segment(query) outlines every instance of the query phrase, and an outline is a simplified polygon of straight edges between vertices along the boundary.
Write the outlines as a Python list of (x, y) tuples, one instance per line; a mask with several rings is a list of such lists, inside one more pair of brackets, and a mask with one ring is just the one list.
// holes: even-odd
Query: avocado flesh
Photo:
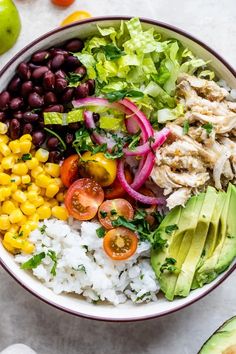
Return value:
[(199, 354), (236, 354), (236, 316), (229, 320), (214, 333), (203, 346), (199, 352)]
[(192, 240), (190, 248), (185, 260), (182, 265), (180, 273), (177, 280), (174, 292), (174, 296), (181, 296), (185, 297), (189, 294), (197, 266), (203, 252), (208, 232), (209, 227), (214, 210), (217, 198), (217, 194), (215, 189), (211, 187), (208, 187), (199, 216), (197, 226), (192, 236)]
[(195, 275), (195, 279), (197, 282), (199, 287), (202, 287), (204, 284), (209, 283), (215, 279), (218, 275), (216, 267), (224, 242), (226, 234), (227, 229), (227, 225), (229, 206), (231, 197), (232, 185), (230, 184), (227, 191), (227, 194), (225, 194), (225, 199), (218, 225), (218, 231), (217, 229), (218, 238), (217, 242), (216, 247), (212, 255), (207, 259), (205, 261), (199, 269), (198, 268)]
[(174, 291), (178, 276), (178, 269), (181, 269), (183, 263), (188, 253), (190, 248), (193, 231), (196, 227), (199, 213), (201, 209), (204, 198), (204, 194), (200, 194), (202, 195), (192, 197), (183, 209), (180, 218), (180, 225), (179, 229), (172, 237), (171, 242), (169, 248), (169, 253), (168, 257), (173, 258), (177, 261), (175, 265), (177, 270), (176, 272), (167, 272), (163, 273), (160, 283), (163, 284), (164, 282), (166, 288), (165, 295), (168, 300), (172, 301), (174, 297)]

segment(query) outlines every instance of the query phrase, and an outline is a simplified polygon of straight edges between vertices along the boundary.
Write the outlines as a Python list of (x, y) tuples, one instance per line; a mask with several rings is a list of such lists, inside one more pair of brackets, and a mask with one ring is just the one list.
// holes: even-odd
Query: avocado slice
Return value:
[(209, 186), (206, 192), (198, 220), (197, 225), (194, 232), (193, 232), (191, 244), (189, 251), (182, 265), (180, 274), (179, 274), (174, 291), (174, 295), (182, 296), (186, 296), (189, 294), (193, 280), (197, 265), (201, 257), (207, 237), (209, 226), (211, 221), (215, 206), (217, 198), (217, 194), (215, 189)]
[(225, 322), (207, 341), (202, 347), (199, 352), (198, 354), (236, 354), (236, 316), (234, 316), (234, 317)]
[[(207, 259), (204, 262), (197, 270), (195, 276), (195, 281), (197, 281), (198, 286), (201, 287), (205, 284), (209, 283), (215, 279), (219, 274), (216, 268), (218, 261), (224, 242), (226, 236), (227, 226), (228, 215), (230, 202), (231, 197), (232, 185), (230, 184), (227, 191), (224, 195), (225, 195), (224, 201), (219, 220), (218, 225), (217, 232), (218, 236), (215, 249), (212, 255)], [(233, 208), (232, 211), (233, 213)]]

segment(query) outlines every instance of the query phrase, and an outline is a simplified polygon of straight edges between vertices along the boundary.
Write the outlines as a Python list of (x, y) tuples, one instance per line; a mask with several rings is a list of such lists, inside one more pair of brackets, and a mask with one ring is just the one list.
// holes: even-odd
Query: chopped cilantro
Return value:
[(79, 271), (81, 271), (85, 273), (86, 273), (86, 269), (84, 265), (82, 264), (78, 265), (78, 266), (76, 270)]
[(177, 267), (175, 266), (176, 262), (176, 259), (169, 257), (168, 259), (168, 256), (165, 260), (165, 261), (162, 265), (160, 269), (161, 273), (165, 272), (163, 271), (165, 270), (169, 272), (173, 272), (177, 270)]
[(143, 97), (144, 95), (141, 91), (133, 90), (122, 90), (118, 91), (113, 91), (109, 93), (106, 94), (106, 98), (111, 102), (117, 101), (122, 99), (126, 97), (133, 97), (137, 98), (139, 97)]
[(32, 269), (37, 267), (45, 257), (45, 252), (42, 252), (40, 253), (36, 255), (35, 255), (27, 261), (21, 265), (21, 269)]
[(44, 234), (46, 230), (47, 226), (45, 224), (43, 225), (39, 228), (39, 231), (42, 233), (40, 234)]
[(32, 159), (32, 155), (29, 153), (25, 153), (27, 154), (23, 154), (21, 158), (23, 162), (24, 161), (31, 160)]
[(16, 182), (16, 180), (14, 179), (9, 180), (12, 182)]
[(55, 252), (56, 251), (50, 250), (49, 250), (47, 254), (47, 256), (49, 256), (53, 262), (54, 263), (51, 269), (50, 273), (54, 276), (56, 275), (56, 269), (58, 261), (57, 260), (57, 256)]
[(104, 227), (101, 227), (97, 229), (96, 232), (96, 233), (99, 238), (103, 238), (105, 235), (106, 231)]
[(189, 132), (189, 121), (187, 120), (185, 120), (183, 126), (183, 133), (186, 134)]
[(77, 86), (77, 85), (81, 80), (83, 77), (83, 75), (75, 73), (76, 72), (70, 72), (68, 76), (68, 80), (69, 86)]
[(136, 298), (135, 302), (136, 300), (136, 302), (144, 300), (146, 297), (151, 296), (151, 293), (149, 292), (147, 292), (142, 295)]
[(207, 123), (203, 125), (202, 128), (204, 128), (206, 131), (208, 135), (210, 135), (213, 129), (213, 125), (211, 123)]
[(169, 225), (165, 227), (165, 231), (167, 234), (171, 234), (173, 231), (178, 230), (178, 228), (177, 224), (172, 224), (174, 225)]
[(100, 214), (101, 218), (106, 218), (106, 217), (108, 213), (102, 210), (100, 210)]

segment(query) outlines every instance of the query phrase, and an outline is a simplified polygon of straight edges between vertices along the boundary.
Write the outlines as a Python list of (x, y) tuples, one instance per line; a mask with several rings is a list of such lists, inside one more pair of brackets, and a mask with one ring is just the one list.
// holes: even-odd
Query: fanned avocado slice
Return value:
[(177, 280), (174, 292), (174, 296), (186, 296), (189, 294), (196, 269), (197, 266), (203, 251), (207, 236), (210, 223), (214, 210), (217, 198), (217, 194), (215, 189), (211, 187), (208, 187), (201, 210), (199, 216), (197, 226), (193, 234), (190, 248), (185, 260), (182, 265), (180, 273)]
[[(227, 224), (229, 208), (230, 201), (231, 197), (232, 185), (230, 184), (227, 191), (225, 195), (225, 199), (222, 210), (219, 220), (217, 234), (218, 232), (218, 238), (215, 249), (212, 255), (207, 259), (204, 262), (199, 269), (198, 268), (195, 275), (195, 279), (200, 287), (207, 283), (209, 283), (215, 279), (219, 274), (216, 269), (216, 267), (224, 242), (227, 230)], [(230, 211), (234, 213), (234, 210)]]
[(224, 323), (207, 341), (202, 347), (198, 354), (236, 354), (236, 316), (234, 316), (234, 317)]

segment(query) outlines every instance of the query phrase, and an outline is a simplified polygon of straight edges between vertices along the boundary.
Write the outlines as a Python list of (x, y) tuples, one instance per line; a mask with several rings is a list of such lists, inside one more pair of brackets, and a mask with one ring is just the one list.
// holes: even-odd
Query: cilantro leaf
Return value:
[(122, 90), (118, 91), (113, 91), (106, 94), (106, 98), (111, 102), (117, 101), (123, 99), (125, 97), (135, 97), (133, 98), (143, 97), (144, 95), (141, 91), (133, 90)]
[(167, 234), (171, 234), (173, 231), (178, 230), (178, 228), (177, 224), (172, 224), (174, 225), (169, 225), (165, 227), (165, 231)]
[(206, 131), (208, 135), (210, 135), (213, 129), (213, 125), (211, 123), (207, 123), (203, 125), (202, 124), (202, 129), (203, 127)]
[(99, 238), (103, 238), (105, 235), (106, 231), (104, 227), (99, 227), (101, 228), (96, 229), (96, 233)]
[(83, 76), (83, 75), (75, 73), (76, 72), (70, 72), (68, 76), (68, 81), (70, 86), (77, 86), (78, 83), (82, 80)]
[(56, 274), (56, 269), (58, 261), (57, 260), (57, 256), (55, 252), (56, 251), (50, 250), (49, 250), (47, 254), (50, 257), (54, 264), (53, 265), (50, 272), (54, 277)]
[(37, 268), (38, 264), (39, 266), (41, 262), (45, 257), (45, 252), (42, 252), (40, 253), (36, 255), (35, 255), (27, 261), (21, 265), (21, 269), (30, 269)]
[(183, 133), (186, 134), (189, 132), (189, 121), (187, 120), (185, 120), (183, 126)]
[(165, 260), (165, 262), (161, 265), (160, 270), (162, 274), (165, 270), (169, 272), (173, 272), (177, 270), (177, 267), (175, 266), (176, 262), (176, 259), (169, 257), (168, 259), (168, 256)]
[(21, 158), (22, 162), (23, 161), (31, 160), (32, 159), (32, 155), (29, 153), (25, 153), (27, 154), (23, 154)]
[(45, 233), (47, 226), (45, 224), (43, 225), (39, 228), (40, 233), (43, 234)]

